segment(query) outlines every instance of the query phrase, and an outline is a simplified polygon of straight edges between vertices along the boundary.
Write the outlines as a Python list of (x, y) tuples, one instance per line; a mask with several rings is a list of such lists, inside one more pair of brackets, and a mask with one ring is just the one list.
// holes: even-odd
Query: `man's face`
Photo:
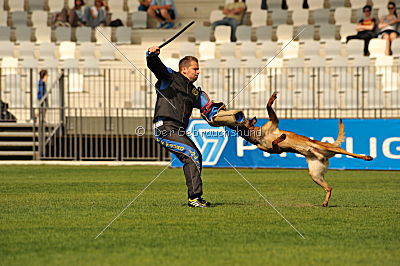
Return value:
[(199, 68), (198, 63), (194, 62), (196, 61), (191, 61), (190, 66), (188, 67), (184, 67), (181, 72), (184, 76), (188, 78), (191, 82), (193, 82), (197, 80), (200, 72), (199, 73)]

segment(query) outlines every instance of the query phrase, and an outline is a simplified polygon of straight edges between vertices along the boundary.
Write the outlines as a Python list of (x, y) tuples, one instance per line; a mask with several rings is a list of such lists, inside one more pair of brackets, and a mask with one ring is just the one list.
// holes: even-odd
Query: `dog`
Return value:
[(241, 137), (253, 144), (263, 151), (274, 154), (279, 154), (283, 152), (289, 152), (303, 155), (306, 159), (308, 165), (309, 173), (314, 182), (323, 188), (326, 193), (324, 202), (322, 203), (322, 207), (327, 207), (332, 193), (332, 189), (325, 180), (324, 177), (328, 169), (329, 163), (329, 159), (336, 154), (342, 154), (352, 156), (352, 157), (368, 161), (374, 159), (370, 156), (366, 156), (348, 152), (339, 146), (344, 140), (344, 125), (340, 118), (338, 136), (334, 144), (322, 142), (288, 131), (278, 129), (279, 120), (272, 106), (277, 97), (277, 93), (273, 93), (266, 106), (269, 117), (269, 121), (261, 127), (255, 126), (256, 118), (251, 119), (246, 121), (245, 125), (238, 127), (230, 127), (238, 132)]

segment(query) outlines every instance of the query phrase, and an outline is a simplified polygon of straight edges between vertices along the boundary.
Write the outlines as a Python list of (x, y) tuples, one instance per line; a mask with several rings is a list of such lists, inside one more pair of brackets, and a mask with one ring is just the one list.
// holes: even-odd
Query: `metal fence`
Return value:
[[(41, 104), (37, 99), (37, 86), (39, 69), (4, 69), (0, 70), (0, 100), (9, 104), (8, 111), (14, 115), (18, 122), (33, 122), (39, 136), (37, 139), (40, 159), (60, 159), (83, 160), (87, 159), (126, 160), (162, 160), (168, 158), (168, 154), (157, 145), (152, 138), (152, 118), (156, 97), (154, 86), (156, 79), (148, 69), (135, 70), (126, 68), (66, 69), (49, 69), (48, 92), (45, 98), (48, 105)], [(275, 106), (279, 118), (400, 118), (400, 66), (396, 66), (330, 67), (295, 67), (268, 68), (260, 72), (255, 68), (202, 68), (199, 80), (195, 83), (209, 93), (212, 99), (225, 102), (230, 109), (242, 109), (249, 116), (267, 117), (265, 105), (272, 92), (277, 91), (279, 96)], [(193, 117), (199, 117), (198, 112), (194, 112)]]

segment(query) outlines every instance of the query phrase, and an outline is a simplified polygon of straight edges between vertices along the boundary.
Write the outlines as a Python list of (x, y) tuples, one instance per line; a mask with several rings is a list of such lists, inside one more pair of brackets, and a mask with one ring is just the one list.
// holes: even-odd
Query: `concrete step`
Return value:
[(35, 152), (31, 151), (0, 151), (0, 156), (34, 156)]
[(0, 137), (35, 137), (33, 136), (38, 137), (39, 135), (37, 131), (36, 133), (30, 132), (19, 132), (5, 131), (1, 132), (0, 130)]
[[(30, 141), (18, 142), (20, 141), (0, 141), (0, 147), (32, 147), (34, 144), (34, 142)], [(36, 143), (36, 147), (38, 144), (39, 143)]]
[(5, 122), (7, 123), (0, 123), (0, 128), (19, 127), (17, 128), (31, 128), (33, 127), (33, 123), (11, 123)]

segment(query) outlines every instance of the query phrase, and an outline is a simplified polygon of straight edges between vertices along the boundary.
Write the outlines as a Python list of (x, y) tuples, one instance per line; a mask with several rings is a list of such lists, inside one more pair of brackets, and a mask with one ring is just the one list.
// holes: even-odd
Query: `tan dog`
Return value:
[(329, 164), (328, 159), (332, 157), (336, 154), (342, 154), (369, 161), (373, 159), (371, 156), (365, 156), (348, 152), (340, 147), (344, 139), (344, 126), (341, 119), (339, 125), (339, 133), (337, 139), (333, 144), (329, 143), (320, 142), (292, 132), (280, 130), (278, 126), (279, 121), (272, 107), (273, 103), (277, 97), (275, 92), (270, 98), (267, 105), (267, 109), (270, 120), (260, 128), (253, 125), (257, 122), (255, 118), (246, 122), (245, 126), (233, 128), (244, 138), (262, 150), (271, 153), (279, 154), (283, 152), (290, 152), (300, 154), (306, 157), (310, 175), (314, 182), (321, 186), (325, 190), (326, 194), (325, 199), (322, 205), (324, 207), (328, 206), (328, 202), (332, 193), (332, 189), (324, 179), (324, 175), (327, 171)]

